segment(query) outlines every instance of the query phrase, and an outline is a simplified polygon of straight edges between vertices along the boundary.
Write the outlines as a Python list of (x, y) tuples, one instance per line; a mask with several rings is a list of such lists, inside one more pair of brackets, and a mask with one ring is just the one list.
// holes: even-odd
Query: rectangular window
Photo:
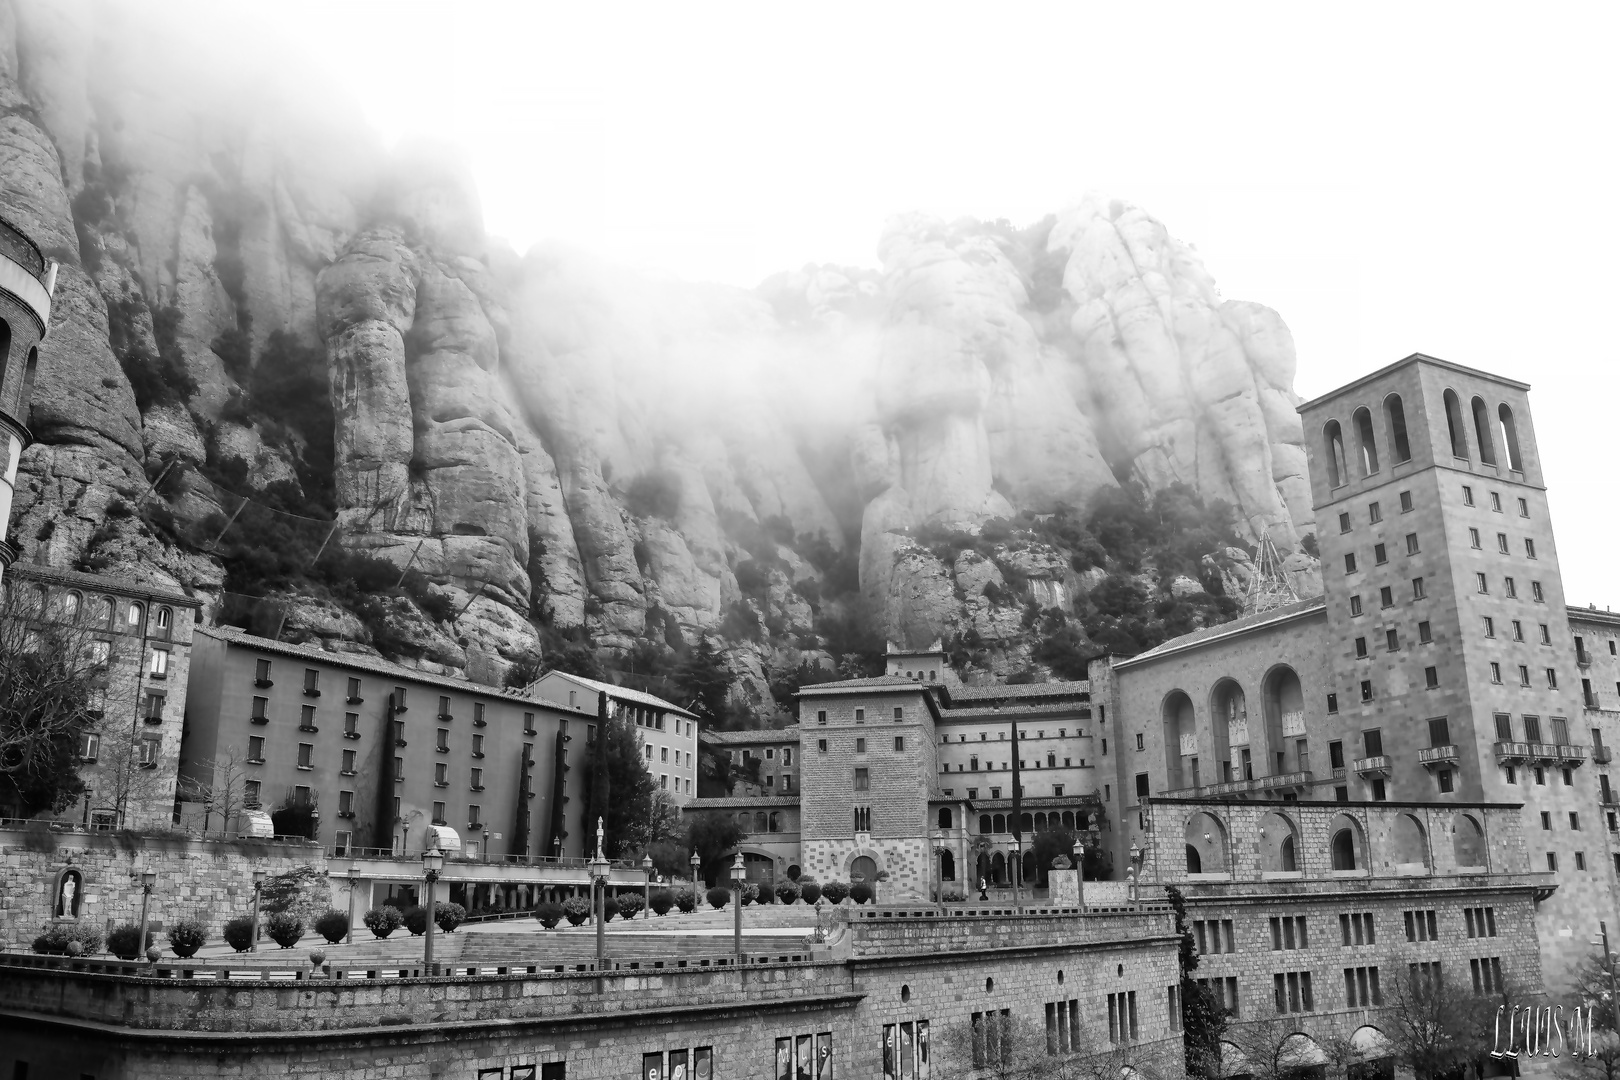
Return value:
[(1377, 967), (1343, 968), (1346, 991), (1346, 1003), (1349, 1008), (1365, 1008), (1383, 1005), (1379, 984)]
[(1387, 651), (1399, 651), (1399, 644), (1398, 631), (1394, 628), (1386, 630), (1386, 645)]
[(866, 740), (864, 737), (856, 738), (856, 744), (855, 749), (857, 753), (866, 753)]
[(1483, 616), (1484, 636), (1488, 638), (1493, 638), (1496, 636), (1494, 622), (1494, 618), (1489, 616)]
[(1288, 916), (1284, 917), (1273, 917), (1269, 919), (1273, 951), (1304, 949), (1308, 948), (1306, 921), (1305, 916)]
[(1387, 547), (1382, 543), (1374, 544), (1374, 550), (1375, 564), (1382, 565), (1387, 562)]
[(434, 802), (432, 805), (432, 822), (435, 824), (446, 824), (446, 804), (443, 802)]
[(1557, 856), (1555, 852), (1546, 852), (1546, 861), (1548, 870), (1552, 872), (1557, 872), (1558, 868)]
[(1557, 677), (1556, 670), (1548, 667), (1545, 671), (1547, 686), (1551, 689), (1557, 689)]
[(1442, 793), (1450, 793), (1454, 790), (1453, 775), (1453, 771), (1449, 769), (1441, 769), (1437, 771), (1438, 790)]
[(342, 772), (346, 775), (354, 775), (356, 772), (356, 763), (357, 755), (355, 750), (343, 750), (341, 759), (342, 765)]
[(854, 812), (854, 831), (858, 833), (870, 833), (871, 812), (869, 807), (855, 807)]
[(854, 770), (853, 783), (853, 789), (857, 791), (864, 791), (869, 790), (869, 769), (866, 767), (856, 767)]
[(1564, 745), (1569, 743), (1567, 719), (1560, 717), (1551, 717), (1552, 741), (1557, 744)]
[(264, 753), (265, 739), (260, 736), (249, 736), (248, 762), (263, 763), (265, 759)]
[(468, 809), (468, 823), (470, 827), (481, 825), (481, 807), (477, 804), (469, 804)]
[(1340, 913), (1342, 946), (1350, 946), (1376, 945), (1375, 930), (1372, 913)]
[(1539, 624), (1540, 643), (1544, 645), (1550, 645), (1550, 628), (1548, 624)]
[(827, 710), (818, 710), (816, 715), (818, 724), (825, 725), (827, 722)]
[(361, 681), (357, 678), (348, 678), (347, 683), (347, 699), (348, 703), (359, 703), (362, 701), (361, 694)]
[(1470, 545), (1471, 549), (1480, 549), (1482, 545), (1481, 540), (1481, 534), (1477, 528), (1470, 527), (1468, 530)]
[(1343, 751), (1343, 745), (1341, 741), (1335, 740), (1329, 743), (1329, 751), (1330, 767), (1337, 769), (1341, 769), (1345, 767)]
[(1371, 785), (1373, 801), (1386, 801), (1387, 797), (1387, 792), (1385, 782), (1382, 778), (1375, 778)]
[(399, 712), (407, 711), (407, 695), (406, 688), (396, 686), (392, 695), (391, 701), (394, 711)]
[(1135, 787), (1137, 798), (1144, 798), (1148, 797), (1150, 790), (1150, 778), (1148, 773), (1140, 773), (1135, 775)]
[(1575, 863), (1577, 871), (1585, 872), (1586, 866), (1584, 852), (1575, 852)]
[(1523, 642), (1524, 638), (1522, 626), (1522, 622), (1516, 619), (1511, 621), (1511, 633), (1512, 639), (1516, 642)]
[(307, 769), (312, 768), (313, 744), (307, 743), (298, 743), (297, 765), (299, 769)]
[(303, 688), (305, 693), (310, 694), (318, 695), (319, 691), (319, 671), (316, 669), (305, 669), (304, 674), (304, 684)]
[(248, 809), (258, 809), (261, 805), (260, 798), (261, 782), (257, 780), (246, 780), (244, 784), (244, 807)]
[(1528, 558), (1533, 560), (1537, 558), (1534, 544), (1534, 540), (1530, 538), (1526, 538), (1524, 542), (1527, 559)]
[(434, 778), (435, 786), (448, 786), (448, 763), (440, 762), (434, 764)]
[(1354, 641), (1355, 656), (1359, 659), (1367, 658), (1368, 654), (1367, 642), (1365, 637), (1357, 637)]
[(1517, 594), (1516, 589), (1516, 583), (1514, 577), (1505, 577), (1504, 582), (1504, 587), (1505, 595), (1510, 598), (1516, 598)]
[(1540, 717), (1526, 714), (1523, 718), (1526, 742), (1538, 743), (1542, 741), (1542, 734)]
[(1379, 502), (1374, 501), (1369, 504), (1369, 518), (1371, 523), (1379, 523), (1382, 519), (1381, 508)]
[(894, 750), (897, 752), (903, 752), (905, 748), (905, 740), (904, 736), (894, 736)]
[(1518, 670), (1520, 678), (1520, 683), (1521, 687), (1527, 687), (1531, 686), (1528, 665), (1519, 665)]
[(1413, 500), (1410, 491), (1401, 491), (1398, 496), (1402, 513), (1413, 511)]
[(1569, 826), (1572, 831), (1580, 831), (1579, 813), (1571, 810), (1568, 814)]
[(340, 791), (338, 812), (340, 817), (348, 818), (353, 816), (354, 791)]
[(1356, 572), (1356, 558), (1354, 553), (1345, 553), (1344, 558), (1345, 574), (1352, 574)]
[(1434, 941), (1438, 939), (1436, 910), (1411, 910), (1403, 912), (1407, 942), (1417, 942)]
[(1500, 494), (1494, 491), (1490, 493), (1491, 509), (1495, 512), (1501, 513), (1502, 509)]
[(140, 740), (138, 750), (138, 764), (140, 768), (152, 769), (157, 767), (160, 755), (161, 742), (158, 738), (145, 737)]
[(1371, 729), (1363, 732), (1364, 754), (1368, 757), (1383, 756), (1381, 737), (1381, 729)]
[(1425, 598), (1424, 581), (1423, 577), (1417, 577), (1412, 580), (1412, 595), (1414, 600), (1420, 600)]
[(1476, 572), (1476, 589), (1479, 594), (1488, 594), (1488, 584), (1486, 575), (1482, 572)]
[(824, 738), (817, 740), (817, 748), (819, 753), (826, 753), (828, 749), (828, 740)]
[(1366, 702), (1372, 701), (1374, 697), (1372, 683), (1370, 680), (1363, 680), (1360, 684), (1360, 689), (1361, 701)]
[(1278, 1014), (1305, 1012), (1314, 1012), (1314, 1005), (1311, 987), (1311, 974), (1307, 971), (1278, 973), (1274, 974), (1274, 985), (1276, 1009)]
[(1427, 689), (1433, 689), (1438, 688), (1439, 683), (1437, 667), (1433, 666), (1425, 667), (1425, 685)]
[(483, 790), (482, 775), (483, 769), (474, 767), (470, 769), (470, 785), (471, 789), (476, 791)]
[(1490, 678), (1492, 683), (1499, 684), (1502, 682), (1501, 669), (1499, 662), (1490, 662), (1489, 665)]
[(154, 649), (150, 659), (148, 674), (151, 679), (166, 679), (169, 659), (169, 649)]
[(1463, 485), (1462, 489), (1464, 506), (1474, 506), (1475, 504), (1472, 488), (1468, 485)]
[(1192, 923), (1200, 954), (1229, 954), (1235, 952), (1234, 920), (1198, 920)]
[(1489, 958), (1469, 959), (1474, 994), (1479, 995), (1492, 995), (1502, 991), (1502, 980), (1499, 956)]
[(1394, 606), (1392, 591), (1392, 587), (1386, 586), (1380, 589), (1380, 606), (1383, 608), (1389, 608)]
[(899, 706), (895, 706), (893, 710), (893, 718), (895, 721), (899, 721), (903, 720), (903, 707)]
[(1498, 533), (1497, 537), (1499, 553), (1504, 554), (1510, 554), (1508, 537), (1506, 533)]
[(1493, 907), (1471, 907), (1464, 910), (1468, 938), (1485, 937), (1496, 937), (1497, 933)]
[(1449, 734), (1449, 721), (1444, 717), (1432, 718), (1427, 721), (1430, 746), (1435, 747), (1450, 745), (1451, 741)]
[(1331, 693), (1327, 695), (1327, 713), (1334, 714), (1338, 712), (1338, 705), (1336, 693)]
[(1351, 595), (1349, 603), (1350, 614), (1353, 618), (1362, 614), (1362, 603), (1359, 595)]
[(262, 687), (271, 685), (271, 661), (264, 659), (257, 659), (255, 669), (255, 683)]
[(864, 723), (865, 715), (865, 708), (857, 708), (855, 711), (855, 723)]
[(1351, 517), (1349, 513), (1342, 511), (1339, 515), (1339, 523), (1341, 534), (1351, 532)]
[(1539, 814), (1541, 829), (1544, 831), (1550, 831), (1552, 826), (1551, 819), (1551, 811), (1541, 811)]
[(1532, 581), (1531, 586), (1533, 601), (1539, 603), (1544, 601), (1544, 595), (1541, 583), (1537, 581)]

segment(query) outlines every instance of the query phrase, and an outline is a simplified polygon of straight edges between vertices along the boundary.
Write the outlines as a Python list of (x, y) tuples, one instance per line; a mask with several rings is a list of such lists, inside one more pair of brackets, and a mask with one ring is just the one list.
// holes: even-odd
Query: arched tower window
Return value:
[(1358, 444), (1359, 462), (1363, 478), (1379, 471), (1378, 457), (1370, 411), (1365, 407), (1361, 407), (1353, 415), (1353, 422)]
[(1341, 427), (1337, 420), (1330, 420), (1324, 430), (1326, 460), (1329, 471), (1330, 486), (1339, 487), (1348, 481), (1343, 439)]
[(29, 351), (26, 363), (23, 384), (19, 401), (18, 418), (28, 422), (31, 411), (31, 404), (35, 382), (38, 360), (38, 352), (37, 347), (32, 347)]
[(131, 603), (127, 612), (127, 624), (130, 632), (139, 632), (142, 626), (144, 618), (144, 607), (139, 603)]
[(1471, 406), (1475, 428), (1476, 438), (1482, 463), (1495, 466), (1497, 462), (1491, 431), (1491, 426), (1488, 410), (1482, 398), (1477, 396), (1472, 399)]
[(170, 629), (172, 625), (172, 610), (167, 607), (163, 607), (158, 610), (156, 618), (156, 624), (159, 629), (164, 630)]
[(1398, 394), (1390, 394), (1385, 400), (1386, 415), (1392, 444), (1393, 463), (1402, 463), (1410, 460), (1411, 456), (1409, 439), (1402, 400)]
[(1503, 442), (1510, 469), (1516, 472), (1523, 472), (1523, 466), (1513, 413), (1509, 406), (1503, 402), (1498, 411)]
[(9, 323), (0, 318), (0, 386), (3, 386), (5, 376), (9, 367), (9, 354), (12, 336)]
[(1459, 400), (1454, 391), (1448, 389), (1444, 392), (1443, 399), (1452, 453), (1456, 457), (1465, 459), (1469, 457), (1467, 448), (1463, 417)]

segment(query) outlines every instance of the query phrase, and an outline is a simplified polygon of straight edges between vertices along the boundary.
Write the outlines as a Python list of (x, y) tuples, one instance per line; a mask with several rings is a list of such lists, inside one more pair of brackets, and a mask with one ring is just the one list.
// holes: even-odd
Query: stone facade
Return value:
[[(295, 841), (205, 840), (174, 836), (131, 836), (124, 834), (62, 834), (40, 828), (26, 832), (0, 832), (0, 947), (23, 950), (53, 923), (53, 891), (61, 870), (70, 866), (80, 870), (83, 883), (78, 919), (104, 931), (115, 925), (139, 922), (142, 897), (140, 874), (150, 869), (158, 874), (149, 911), (150, 924), (160, 930), (182, 918), (202, 920), (211, 941), (220, 941), (224, 922), (251, 911), (253, 870), (261, 869), (271, 876), (306, 867), (316, 872), (319, 883), (307, 891), (306, 910), (317, 914), (326, 909), (331, 898), (325, 881), (326, 859), (319, 846)], [(346, 904), (346, 893), (336, 900)]]
[[(455, 978), (321, 981), (252, 987), (11, 967), (0, 981), (0, 1073), (25, 1060), (36, 1075), (93, 1075), (99, 1080), (200, 1076), (340, 1075), (365, 1080), (403, 1076), (526, 1080), (528, 1065), (551, 1065), (545, 1076), (575, 1080), (642, 1075), (643, 1055), (657, 1053), (661, 1076), (672, 1052), (711, 1051), (714, 1077), (777, 1077), (779, 1040), (827, 1035), (833, 1050), (834, 1077), (882, 1077), (886, 1025), (928, 1023), (931, 1074), (959, 1075), (969, 1064), (958, 1060), (974, 1015), (1007, 1010), (1019, 1037), (1044, 1045), (1047, 1005), (1071, 1002), (1084, 1049), (1108, 1049), (1108, 995), (1135, 998), (1137, 1029), (1114, 1050), (1123, 1063), (1155, 1061), (1180, 1052), (1171, 1024), (1169, 990), (1177, 980), (1176, 943), (1165, 911), (1129, 916), (1097, 916), (854, 920), (844, 934), (845, 960), (702, 969)], [(21, 1022), (47, 1010), (51, 1024)]]

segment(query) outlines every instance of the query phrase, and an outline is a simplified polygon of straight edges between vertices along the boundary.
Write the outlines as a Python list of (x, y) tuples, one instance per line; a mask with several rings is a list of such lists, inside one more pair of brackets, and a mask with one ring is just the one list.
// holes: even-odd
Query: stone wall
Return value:
[[(967, 1072), (947, 1059), (962, 1047), (974, 1013), (1008, 1011), (1020, 1036), (1044, 1047), (1045, 1005), (1074, 1001), (1086, 1049), (1107, 1047), (1109, 994), (1137, 995), (1137, 1042), (1116, 1052), (1125, 1064), (1175, 1055), (1179, 1044), (1171, 1035), (1168, 991), (1177, 979), (1175, 942), (1137, 932), (1156, 917), (1079, 919), (1052, 943), (1058, 919), (1014, 919), (993, 939), (947, 949), (957, 923), (992, 920), (944, 920), (938, 925), (905, 919), (904, 937), (938, 938), (933, 946), (897, 951), (886, 948), (846, 961), (655, 973), (563, 974), (501, 977), (226, 985), (12, 968), (0, 980), (0, 1076), (26, 1060), (37, 1075), (94, 1075), (98, 1080), (206, 1076), (340, 1076), (371, 1080), (396, 1077), (514, 1079), (530, 1064), (565, 1062), (568, 1080), (639, 1076), (644, 1054), (711, 1048), (714, 1077), (775, 1077), (778, 1039), (827, 1035), (834, 1049), (835, 1077), (879, 1077), (885, 1025), (928, 1021), (935, 1076)], [(883, 937), (903, 920), (874, 921), (870, 932)], [(118, 1022), (119, 1030), (79, 1026), (82, 1020)], [(55, 1014), (50, 1025), (31, 1018), (43, 1008)]]
[(142, 895), (139, 875), (149, 869), (158, 874), (149, 909), (149, 922), (160, 929), (186, 917), (202, 920), (211, 940), (219, 942), (225, 920), (251, 912), (253, 871), (260, 868), (272, 876), (307, 866), (319, 875), (297, 909), (308, 918), (329, 907), (324, 850), (313, 844), (282, 841), (208, 840), (162, 835), (140, 836), (124, 833), (62, 833), (42, 829), (0, 831), (0, 947), (25, 950), (52, 922), (55, 883), (61, 868), (71, 865), (83, 873), (84, 887), (79, 919), (104, 931), (112, 925), (139, 921)]

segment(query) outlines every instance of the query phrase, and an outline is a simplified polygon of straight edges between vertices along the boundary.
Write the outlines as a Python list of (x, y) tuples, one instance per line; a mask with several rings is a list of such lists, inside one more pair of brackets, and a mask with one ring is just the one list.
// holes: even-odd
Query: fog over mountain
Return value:
[[(282, 597), (275, 632), (498, 682), (513, 664), (580, 643), (623, 662), (714, 638), (755, 703), (805, 663), (831, 667), (892, 641), (920, 646), (939, 638), (968, 673), (1073, 672), (1073, 657), (1120, 633), (1137, 643), (1229, 615), (1249, 568), (1241, 545), (1269, 534), (1304, 592), (1315, 587), (1305, 534), (1312, 528), (1290, 332), (1271, 308), (1222, 298), (1196, 253), (1141, 207), (1096, 194), (1029, 225), (897, 215), (876, 240), (878, 271), (806, 263), (748, 290), (651, 278), (557, 245), (518, 253), (485, 235), (477, 194), (453, 151), (417, 144), (386, 153), (354, 112), (293, 63), (243, 64), (127, 7), (0, 0), (0, 211), (59, 259), (55, 322), (42, 354), (12, 533), (26, 560), (117, 573), (202, 594)], [(365, 554), (409, 573), (386, 589), (354, 586), (376, 570)]]

